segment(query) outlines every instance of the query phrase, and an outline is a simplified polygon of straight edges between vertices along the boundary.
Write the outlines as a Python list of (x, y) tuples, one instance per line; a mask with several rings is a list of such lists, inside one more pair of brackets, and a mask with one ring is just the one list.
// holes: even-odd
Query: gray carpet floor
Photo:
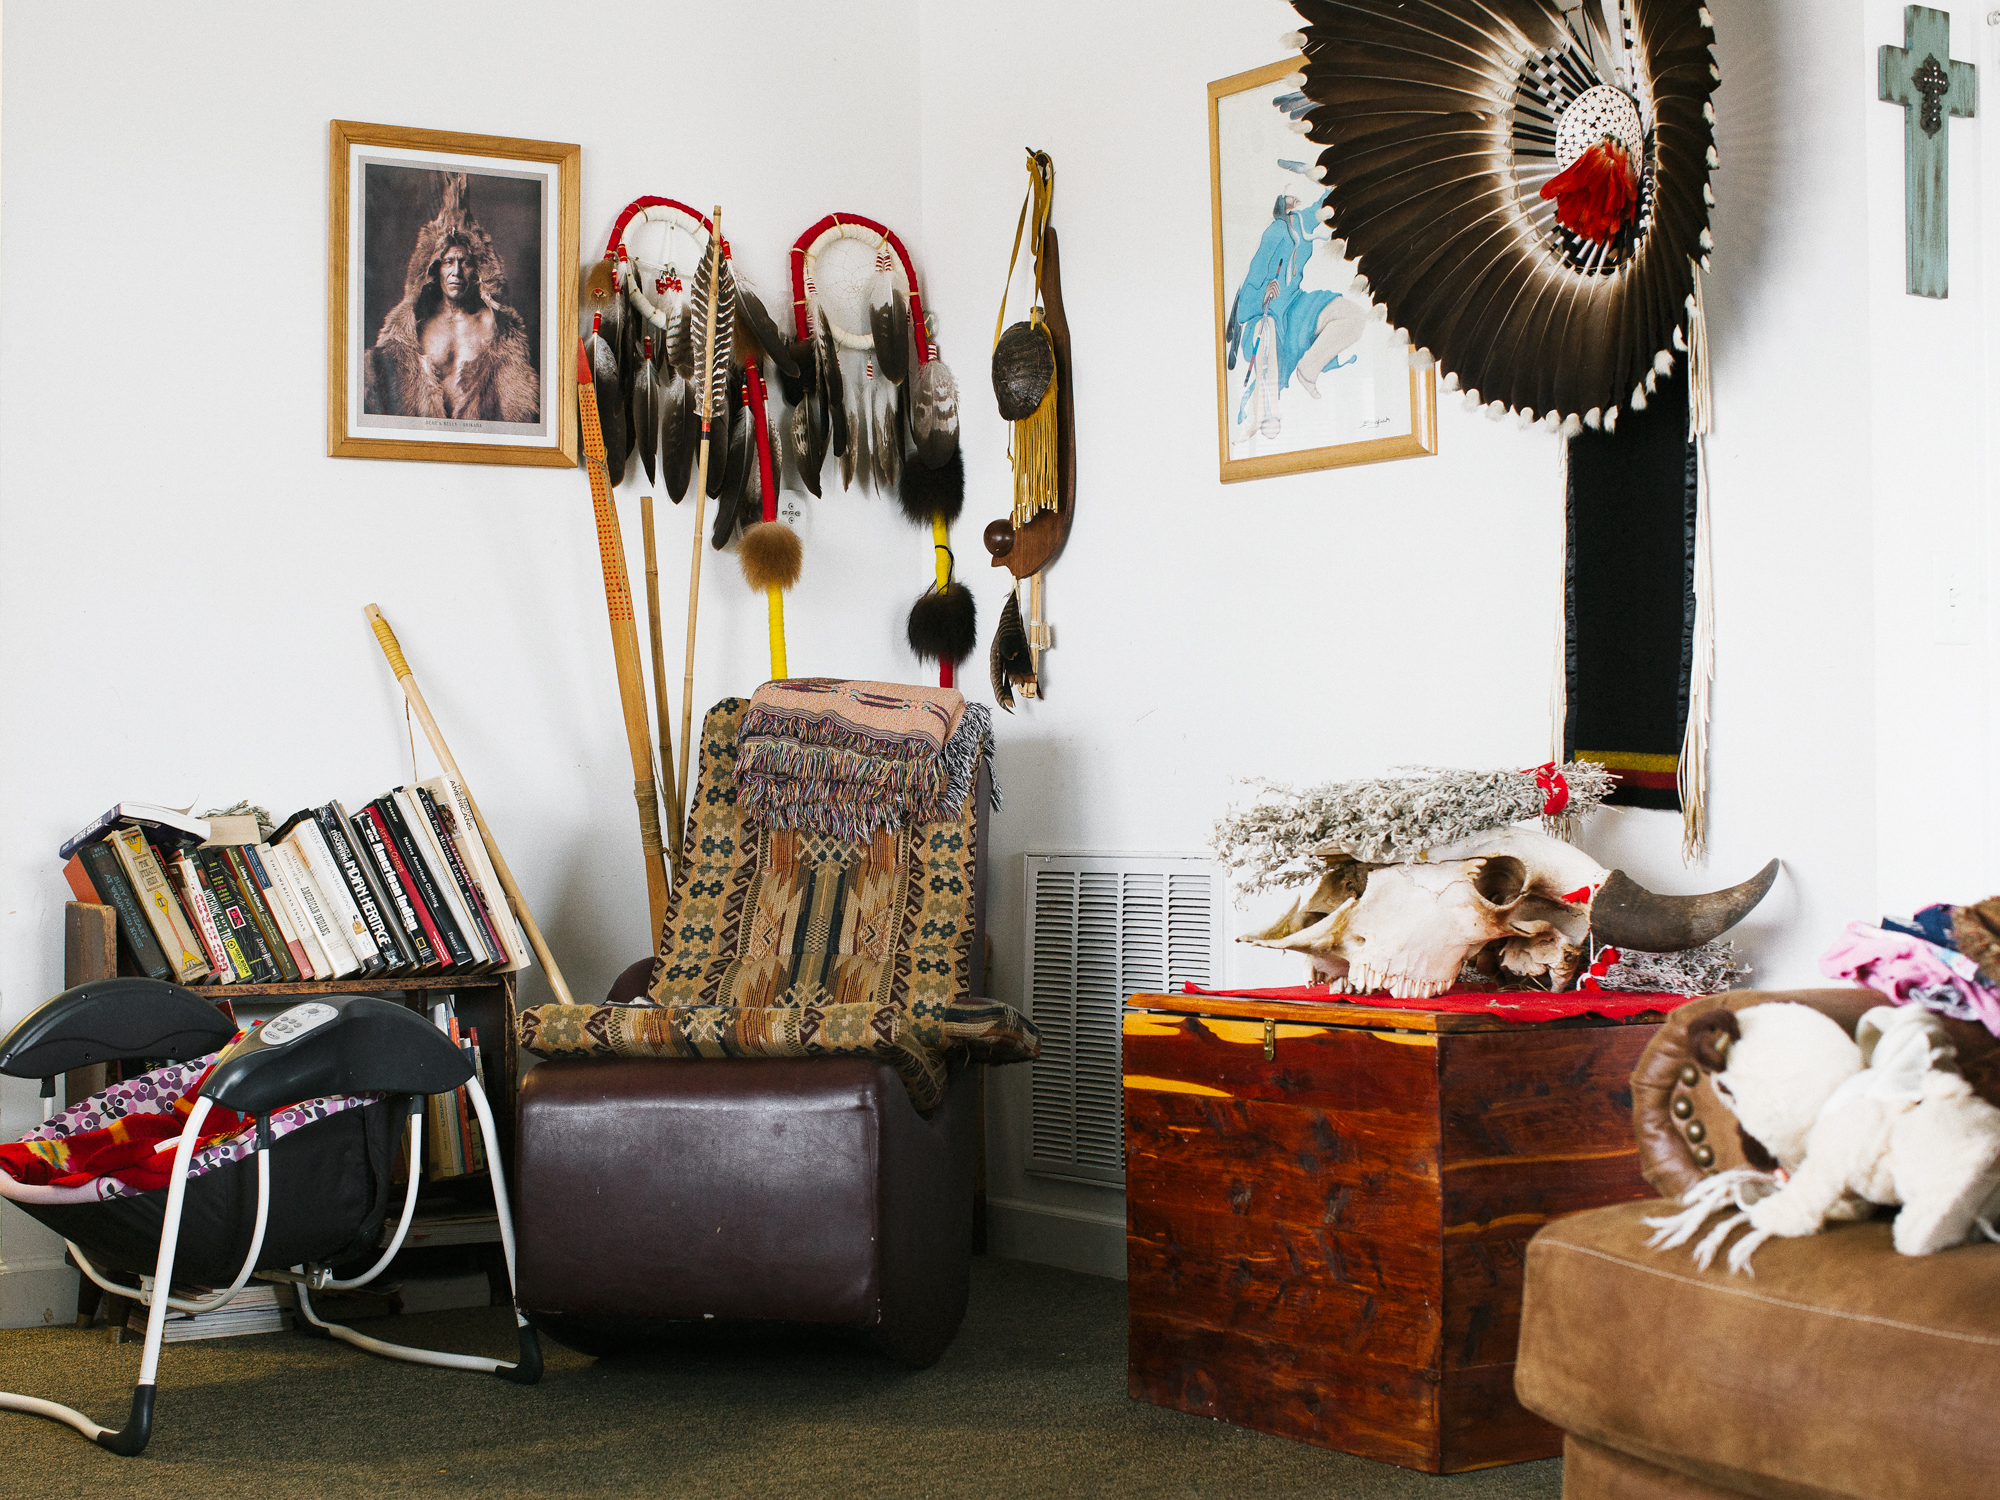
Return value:
[[(856, 1497), (933, 1500), (1106, 1496), (1145, 1500), (1432, 1497), (1437, 1500), (1558, 1500), (1562, 1474), (1555, 1460), (1446, 1477), (1426, 1476), (1135, 1402), (1126, 1397), (1125, 1284), (1026, 1263), (975, 1259), (970, 1313), (956, 1342), (936, 1368), (914, 1373), (862, 1351), (827, 1344), (684, 1349), (598, 1362), (544, 1341), (547, 1371), (538, 1387), (377, 1359), (340, 1344), (284, 1333), (166, 1346), (152, 1446), (137, 1459), (118, 1459), (50, 1421), (0, 1411), (0, 1495), (208, 1500), (212, 1497), (565, 1496)], [(0, 1331), (0, 1389), (62, 1401), (114, 1426), (122, 1421), (141, 1348), (111, 1345), (101, 1328)], [(512, 1358), (510, 1314), (483, 1308), (371, 1321), (362, 1331), (406, 1342)]]

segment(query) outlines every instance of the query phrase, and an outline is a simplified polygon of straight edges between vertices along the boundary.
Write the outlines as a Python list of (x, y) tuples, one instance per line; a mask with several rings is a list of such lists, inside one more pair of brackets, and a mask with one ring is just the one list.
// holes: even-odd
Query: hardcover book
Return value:
[(316, 976), (287, 903), (277, 887), (265, 862), (269, 846), (257, 844), (245, 844), (237, 851), (258, 899), (275, 930), (275, 934), (291, 960), (287, 977), (309, 980)]
[(494, 956), (485, 943), (470, 909), (452, 874), (439, 838), (415, 793), (409, 787), (398, 787), (390, 794), (418, 855), (427, 868), (431, 882), (467, 952), (465, 961), (470, 968), (484, 968), (492, 962)]
[(207, 914), (207, 927), (213, 931), (213, 943), (223, 953), (232, 973), (231, 982), (251, 982), (254, 978), (249, 955), (228, 917), (220, 896), (210, 885), (206, 869), (195, 857), (197, 850), (191, 848), (182, 851), (176, 861), (192, 903), (198, 899)]
[(352, 825), (364, 851), (368, 854), (387, 898), (397, 916), (399, 939), (408, 946), (414, 966), (425, 968), (437, 966), (440, 952), (433, 944), (426, 921), (399, 877), (395, 852), (389, 843), (386, 828), (370, 805), (352, 818)]
[(339, 801), (332, 801), (312, 813), (326, 848), (344, 880), (348, 894), (376, 950), (376, 955), (387, 968), (402, 968), (413, 962), (413, 955), (399, 942), (399, 927), (392, 918), (392, 906), (373, 878), (363, 852), (355, 849), (349, 819)]
[(458, 932), (392, 796), (382, 796), (369, 805), (369, 812), (379, 820), (397, 871), (413, 901), (444, 966), (469, 967), (472, 962), (471, 952)]
[(269, 950), (254, 919), (246, 897), (238, 890), (220, 850), (202, 845), (191, 852), (205, 887), (215, 899), (227, 936), (238, 944), (248, 965), (250, 981), (261, 984), (280, 982), (282, 972)]
[(178, 983), (195, 984), (208, 975), (210, 968), (184, 918), (140, 828), (122, 825), (110, 831), (103, 840), (111, 846), (133, 888)]
[(83, 845), (97, 841), (106, 830), (121, 822), (133, 823), (149, 828), (161, 828), (192, 836), (197, 842), (209, 838), (209, 826), (207, 820), (191, 816), (186, 810), (171, 809), (144, 802), (126, 801), (115, 804), (60, 845), (58, 857), (66, 861)]
[(480, 831), (471, 798), (458, 779), (446, 773), (421, 784), (432, 793), (442, 815), (447, 816), (486, 909), (507, 949), (509, 970), (519, 970), (532, 962), (532, 952), (508, 902)]
[(420, 785), (411, 789), (414, 800), (424, 814), (458, 891), (463, 905), (479, 934), (490, 964), (510, 967), (508, 950), (495, 925), (453, 830), (451, 814), (439, 805), (429, 790)]
[(335, 908), (315, 877), (315, 873), (301, 856), (296, 837), (281, 842), (272, 850), (277, 869), (291, 886), (293, 893), (326, 957), (332, 977), (344, 977), (357, 971), (361, 967)]
[(222, 846), (215, 851), (221, 857), (266, 950), (277, 967), (280, 982), (296, 982), (301, 976), (266, 904), (258, 883), (251, 873), (244, 852), (247, 845)]
[(89, 885), (95, 889), (94, 901), (114, 908), (119, 936), (142, 974), (171, 983), (175, 975), (151, 928), (137, 895), (109, 843), (87, 843), (76, 850)]
[(299, 821), (284, 842), (312, 882), (322, 905), (364, 977), (385, 972), (396, 952), (391, 946), (389, 960), (382, 957), (370, 928), (349, 891), (346, 877), (333, 855), (316, 819), (309, 815)]
[(324, 941), (298, 893), (292, 868), (281, 858), (277, 849), (265, 844), (256, 847), (255, 851), (297, 946), (294, 956), (304, 978), (323, 980), (335, 977), (335, 970)]

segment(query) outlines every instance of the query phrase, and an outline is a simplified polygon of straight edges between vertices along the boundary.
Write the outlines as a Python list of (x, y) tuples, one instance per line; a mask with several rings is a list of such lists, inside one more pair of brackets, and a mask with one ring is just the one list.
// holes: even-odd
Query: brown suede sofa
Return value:
[[(1565, 1430), (1564, 1500), (1714, 1500), (1745, 1495), (1777, 1500), (1949, 1500), (2000, 1495), (2000, 1244), (1975, 1244), (1919, 1259), (1894, 1252), (1887, 1217), (1831, 1227), (1810, 1238), (1769, 1240), (1755, 1255), (1754, 1276), (1730, 1273), (1719, 1256), (1708, 1271), (1697, 1270), (1687, 1248), (1649, 1251), (1643, 1218), (1668, 1211), (1666, 1204), (1641, 1202), (1576, 1215), (1549, 1225), (1529, 1244), (1516, 1381), (1521, 1403)], [(1739, 1009), (1780, 1001), (1808, 1003), (1849, 1027), (1883, 997), (1868, 989), (1740, 993), (1692, 1001), (1673, 1012), (1645, 1051), (1632, 1077), (1634, 1119), (1645, 1176), (1664, 1198), (1676, 1198), (1707, 1172), (1743, 1164), (1735, 1123), (1687, 1052), (1687, 1024), (1718, 1005)], [(2000, 1044), (1976, 1024), (1951, 1022), (1961, 1068), (1984, 1097), (2000, 1103)]]

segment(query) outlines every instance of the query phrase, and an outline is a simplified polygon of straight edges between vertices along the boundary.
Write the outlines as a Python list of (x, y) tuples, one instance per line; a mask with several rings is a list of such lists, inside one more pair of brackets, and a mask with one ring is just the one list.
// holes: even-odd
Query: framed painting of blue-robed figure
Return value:
[(1318, 212), (1325, 197), (1314, 144), (1297, 128), (1310, 104), (1299, 90), (1298, 61), (1290, 59), (1208, 84), (1220, 474), (1227, 481), (1431, 454), (1437, 450), (1435, 368), (1389, 325)]

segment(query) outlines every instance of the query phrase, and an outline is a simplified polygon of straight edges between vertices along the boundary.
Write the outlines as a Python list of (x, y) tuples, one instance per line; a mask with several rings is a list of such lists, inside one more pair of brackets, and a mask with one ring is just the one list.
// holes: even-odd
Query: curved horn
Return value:
[(1698, 947), (1721, 935), (1755, 908), (1774, 884), (1781, 863), (1775, 858), (1751, 879), (1720, 892), (1671, 897), (1650, 892), (1619, 870), (1612, 871), (1599, 890), (1591, 906), (1591, 930), (1600, 942), (1647, 952), (1672, 952)]

